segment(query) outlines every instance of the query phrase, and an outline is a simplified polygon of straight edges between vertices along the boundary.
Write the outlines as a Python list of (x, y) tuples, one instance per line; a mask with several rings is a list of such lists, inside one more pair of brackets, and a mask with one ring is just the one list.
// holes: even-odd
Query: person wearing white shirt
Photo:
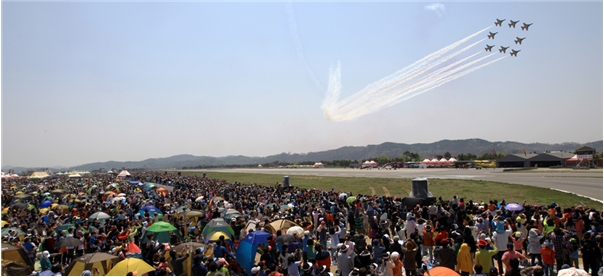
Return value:
[(502, 259), (503, 255), (506, 251), (508, 242), (508, 237), (512, 234), (513, 230), (512, 229), (508, 224), (508, 228), (503, 233), (493, 232), (493, 239), (495, 243), (495, 246), (499, 249), (499, 253), (494, 256), (493, 256), (497, 261), (500, 275), (503, 275), (503, 264)]

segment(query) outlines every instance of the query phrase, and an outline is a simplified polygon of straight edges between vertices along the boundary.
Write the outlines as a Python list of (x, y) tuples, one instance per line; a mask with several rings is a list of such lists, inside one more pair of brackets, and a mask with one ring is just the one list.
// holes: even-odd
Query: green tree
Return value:
[(452, 155), (450, 154), (452, 153), (446, 152), (445, 152), (444, 156), (448, 161), (450, 159)]

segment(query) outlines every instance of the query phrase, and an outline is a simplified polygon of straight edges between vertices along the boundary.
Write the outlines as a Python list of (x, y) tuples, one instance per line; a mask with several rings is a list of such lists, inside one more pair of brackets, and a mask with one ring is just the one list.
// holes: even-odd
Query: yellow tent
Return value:
[(34, 265), (27, 255), (27, 254), (23, 248), (10, 244), (2, 244), (1, 249), (2, 259), (4, 260), (13, 261), (14, 263), (24, 267), (27, 267), (32, 270), (34, 269)]
[(81, 275), (82, 271), (87, 270), (92, 270), (94, 268), (98, 269), (100, 276), (104, 276), (107, 272), (111, 270), (113, 264), (119, 262), (119, 256), (114, 256), (106, 253), (98, 252), (86, 254), (75, 259), (72, 262), (65, 271), (68, 276), (77, 276)]
[(126, 276), (128, 272), (132, 272), (136, 271), (140, 275), (156, 270), (144, 261), (140, 259), (134, 258), (127, 258), (116, 264), (106, 275), (113, 276)]

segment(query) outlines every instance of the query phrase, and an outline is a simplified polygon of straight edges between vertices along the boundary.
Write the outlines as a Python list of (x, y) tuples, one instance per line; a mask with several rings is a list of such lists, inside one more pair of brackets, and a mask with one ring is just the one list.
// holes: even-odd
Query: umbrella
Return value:
[(32, 196), (28, 194), (19, 194), (21, 195), (16, 195), (13, 197), (18, 198), (28, 198)]
[(40, 206), (40, 208), (47, 208), (51, 206), (54, 202), (50, 200), (47, 200), (43, 202)]
[(107, 195), (114, 194), (116, 194), (116, 193), (112, 191), (108, 191), (104, 193)]
[(15, 204), (11, 206), (11, 208), (16, 209), (27, 209), (29, 205), (24, 203), (17, 203), (19, 204)]
[(162, 232), (174, 231), (177, 230), (173, 225), (167, 222), (161, 221), (154, 223), (149, 227), (148, 226), (147, 232), (153, 232), (157, 233)]
[(116, 197), (112, 199), (112, 203), (113, 202), (121, 201), (125, 199), (125, 197)]
[(49, 209), (47, 208), (43, 208), (39, 210), (40, 215), (41, 214), (44, 214), (48, 212)]
[(339, 196), (339, 198), (343, 200), (343, 199), (347, 199), (345, 198), (349, 196), (345, 193), (341, 193)]
[(347, 198), (346, 201), (347, 203), (351, 203), (356, 201), (357, 200), (355, 196), (351, 196)]
[(8, 225), (10, 224), (6, 221), (2, 220), (0, 223), (0, 227), (3, 228), (7, 225)]
[(196, 197), (195, 202), (202, 202), (204, 198), (204, 196), (201, 196), (197, 198)]
[(293, 236), (293, 235), (286, 234), (284, 235), (278, 236), (275, 241), (278, 243), (284, 244), (289, 243), (295, 242), (297, 241)]
[(223, 218), (226, 222), (230, 222), (235, 218), (242, 216), (240, 213), (231, 213), (233, 214), (228, 214), (223, 217)]
[(153, 206), (146, 206), (137, 212), (141, 215), (143, 215), (146, 213), (144, 212), (149, 212), (150, 216), (151, 215), (158, 213), (156, 214), (164, 214), (159, 209)]
[(55, 231), (59, 232), (65, 230), (69, 230), (67, 229), (74, 228), (75, 230), (75, 225), (73, 224), (68, 223), (66, 224), (61, 225), (56, 228), (55, 227)]
[(234, 209), (228, 209), (225, 214), (240, 214), (240, 212)]
[(505, 209), (511, 211), (519, 211), (523, 210), (523, 206), (519, 204), (515, 203), (510, 203), (505, 206)]
[(206, 215), (203, 212), (194, 210), (190, 210), (192, 211), (185, 212), (183, 215), (185, 218), (192, 217), (202, 217)]
[(442, 266), (437, 266), (427, 271), (429, 272), (424, 273), (424, 276), (459, 276), (459, 274), (455, 271), (449, 268)]
[(225, 241), (226, 240), (230, 240), (230, 236), (229, 235), (225, 233), (220, 231), (210, 233), (208, 236), (205, 236), (205, 240), (204, 240), (206, 244), (212, 241), (218, 241), (220, 237), (220, 236), (224, 236)]
[(568, 268), (559, 270), (557, 276), (591, 276), (590, 274), (585, 271), (585, 270), (572, 267)]
[(43, 196), (47, 196), (51, 194), (48, 192), (45, 192), (43, 195)]
[(72, 237), (69, 237), (62, 240), (57, 244), (57, 248), (68, 247), (77, 247), (83, 244), (83, 242), (77, 239)]
[(7, 234), (11, 231), (16, 231), (17, 233), (17, 235), (25, 235), (26, 233), (20, 229), (15, 227), (12, 227), (8, 228), (2, 228), (1, 235), (4, 236), (9, 235)]
[(215, 203), (220, 202), (218, 201), (222, 201), (225, 199), (222, 197), (214, 197), (213, 200)]
[(172, 247), (172, 250), (174, 250), (179, 253), (190, 246), (192, 249), (203, 248), (202, 251), (202, 252), (209, 247), (207, 246), (209, 245), (198, 242), (189, 242), (185, 243), (182, 243), (174, 247)]
[(117, 195), (120, 197), (123, 197), (127, 195), (125, 193), (121, 193)]
[(104, 275), (105, 271), (104, 271), (107, 267), (107, 263), (111, 261), (115, 263), (119, 261), (119, 257), (109, 254), (101, 252), (96, 252), (94, 253), (86, 254), (79, 257), (75, 258), (66, 270), (66, 274), (64, 275), (70, 276), (72, 272), (79, 274), (82, 270), (90, 270), (96, 266), (100, 271), (101, 275)]
[(140, 275), (156, 270), (144, 261), (140, 259), (134, 258), (126, 258), (126, 259), (116, 264), (106, 275), (109, 276), (126, 276), (127, 273), (136, 271)]
[(95, 212), (97, 213), (93, 213), (90, 217), (89, 215), (89, 219), (107, 219), (111, 218), (111, 216), (103, 212)]
[(64, 193), (64, 190), (60, 189), (56, 189), (50, 192), (53, 194), (60, 194)]
[(287, 231), (286, 234), (291, 235), (298, 234), (300, 236), (304, 233), (304, 229), (302, 227), (298, 226), (292, 226), (294, 227), (290, 227)]

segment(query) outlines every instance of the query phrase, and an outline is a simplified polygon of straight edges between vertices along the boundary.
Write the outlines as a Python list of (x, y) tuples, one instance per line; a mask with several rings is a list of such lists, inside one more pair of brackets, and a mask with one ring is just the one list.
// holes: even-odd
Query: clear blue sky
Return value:
[[(218, 156), (234, 155), (263, 156), (284, 152), (301, 153), (386, 142), (427, 143), (445, 139), (481, 138), (493, 141), (546, 142), (588, 142), (603, 139), (603, 9), (602, 2), (569, 3), (474, 3), (442, 2), (442, 9), (430, 10), (425, 7), (439, 2), (363, 3), (306, 3), (302, 2), (242, 3), (126, 3), (114, 2), (96, 3), (2, 2), (2, 165), (41, 167), (46, 166), (75, 166), (83, 163), (109, 161), (133, 161), (183, 154)], [(507, 58), (414, 98), (352, 121), (328, 122), (321, 109), (331, 68), (341, 62), (342, 97), (346, 97), (435, 51), (489, 26), (500, 33), (488, 43), (522, 49), (517, 58)], [(507, 18), (504, 27), (493, 27), (495, 18)], [(521, 20), (515, 30), (506, 26), (510, 19)], [(526, 37), (521, 47), (513, 44), (515, 36)], [(528, 32), (519, 30), (522, 22), (533, 23)], [(485, 48), (482, 42), (470, 54)], [(486, 32), (472, 41), (486, 38)]]

